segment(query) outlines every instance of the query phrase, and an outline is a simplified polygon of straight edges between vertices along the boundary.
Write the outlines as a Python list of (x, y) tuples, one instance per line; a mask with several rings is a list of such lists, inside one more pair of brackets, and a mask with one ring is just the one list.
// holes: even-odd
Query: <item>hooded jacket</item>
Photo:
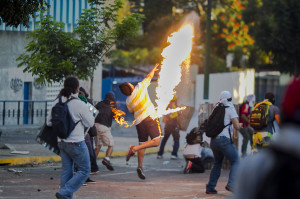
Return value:
[(106, 95), (104, 100), (96, 104), (95, 107), (99, 112), (95, 120), (95, 123), (98, 123), (104, 125), (111, 128), (113, 116), (116, 115), (112, 112), (112, 108), (117, 108), (116, 106), (116, 102), (114, 96), (115, 95), (111, 92), (108, 92)]

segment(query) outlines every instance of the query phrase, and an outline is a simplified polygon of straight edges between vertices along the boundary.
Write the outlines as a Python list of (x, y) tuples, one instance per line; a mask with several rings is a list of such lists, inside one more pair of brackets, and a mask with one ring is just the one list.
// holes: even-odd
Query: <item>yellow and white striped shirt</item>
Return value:
[(126, 105), (129, 111), (134, 114), (135, 120), (136, 120), (135, 124), (137, 125), (138, 124), (150, 115), (153, 115), (155, 112), (154, 106), (149, 96), (148, 91), (147, 89), (150, 84), (151, 79), (147, 78), (146, 77), (143, 81), (138, 83), (135, 87), (131, 95), (127, 97), (126, 101)]

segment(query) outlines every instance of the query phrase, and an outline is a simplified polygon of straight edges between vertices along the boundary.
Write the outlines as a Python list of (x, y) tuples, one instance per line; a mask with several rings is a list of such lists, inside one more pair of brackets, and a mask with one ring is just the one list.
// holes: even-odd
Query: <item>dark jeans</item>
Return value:
[(242, 151), (242, 156), (245, 156), (246, 154), (247, 146), (249, 141), (250, 141), (251, 147), (252, 149), (253, 141), (253, 131), (251, 127), (245, 127), (240, 129), (240, 133), (241, 133), (243, 137), (242, 146), (241, 153)]
[(234, 180), (236, 172), (239, 162), (239, 158), (238, 153), (234, 144), (232, 144), (230, 139), (227, 137), (223, 136), (219, 136), (211, 140), (211, 148), (213, 152), (214, 156), (214, 164), (212, 169), (210, 175), (209, 181), (206, 187), (206, 189), (210, 191), (214, 189), (216, 187), (218, 179), (219, 179), (221, 171), (224, 158), (225, 156), (230, 162), (231, 166), (227, 185), (231, 187), (234, 187)]
[(164, 136), (161, 142), (160, 148), (158, 154), (159, 155), (163, 155), (164, 151), (165, 145), (170, 135), (172, 134), (174, 141), (173, 150), (171, 154), (177, 157), (177, 155), (180, 143), (179, 144), (180, 133), (179, 135), (179, 130), (176, 119), (174, 119), (167, 121), (167, 122), (164, 129), (165, 131)]
[(99, 169), (97, 163), (97, 159), (94, 148), (93, 143), (93, 137), (89, 137), (91, 136), (87, 133), (85, 137), (85, 142), (87, 146), (89, 153), (90, 160), (91, 164), (91, 171), (98, 171)]

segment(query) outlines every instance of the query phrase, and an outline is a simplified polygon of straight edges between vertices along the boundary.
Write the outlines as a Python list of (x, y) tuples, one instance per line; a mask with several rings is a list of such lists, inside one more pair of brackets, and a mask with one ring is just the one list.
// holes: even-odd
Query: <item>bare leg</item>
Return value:
[(155, 138), (157, 139), (150, 140), (134, 147), (133, 148), (133, 152), (139, 151), (139, 150), (148, 148), (153, 147), (159, 146), (161, 138)]
[(113, 146), (108, 146), (107, 150), (106, 151), (106, 157), (110, 157), (112, 153), (113, 149)]
[(142, 168), (142, 167), (144, 156), (145, 149), (142, 149), (138, 151), (138, 168)]
[(95, 153), (97, 158), (99, 153), (100, 152), (101, 146), (102, 145), (99, 145), (95, 148)]

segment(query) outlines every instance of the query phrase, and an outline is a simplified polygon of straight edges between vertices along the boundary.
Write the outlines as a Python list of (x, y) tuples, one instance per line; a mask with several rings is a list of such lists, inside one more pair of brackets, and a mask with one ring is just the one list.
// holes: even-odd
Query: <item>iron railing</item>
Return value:
[(0, 100), (0, 123), (2, 126), (9, 125), (13, 125), (34, 124), (43, 124), (46, 118), (47, 114), (48, 106), (54, 101), (46, 100)]

